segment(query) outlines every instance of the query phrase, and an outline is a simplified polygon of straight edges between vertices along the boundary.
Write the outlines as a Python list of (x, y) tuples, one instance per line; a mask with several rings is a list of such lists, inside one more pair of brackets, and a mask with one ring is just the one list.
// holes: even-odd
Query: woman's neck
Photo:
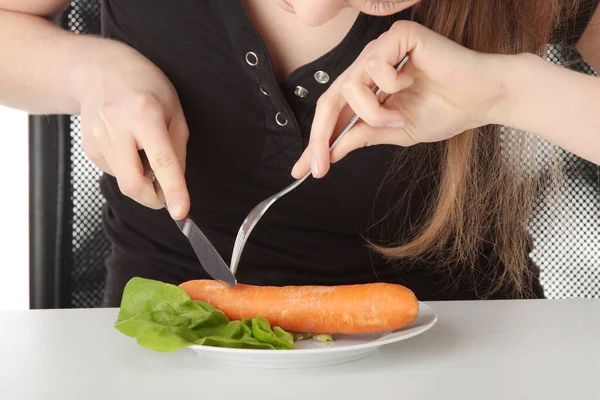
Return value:
[(330, 51), (342, 41), (352, 27), (359, 13), (356, 9), (345, 9), (334, 18), (325, 24), (317, 27), (313, 27), (302, 24), (295, 15), (279, 7), (272, 0), (247, 0), (242, 2), (249, 16), (264, 40), (269, 51), (278, 80), (283, 80), (294, 70), (316, 59)]

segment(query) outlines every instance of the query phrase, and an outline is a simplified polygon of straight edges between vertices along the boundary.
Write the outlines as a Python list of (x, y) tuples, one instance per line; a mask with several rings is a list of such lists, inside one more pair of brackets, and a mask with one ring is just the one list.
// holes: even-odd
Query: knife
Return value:
[[(186, 236), (190, 243), (193, 250), (205, 271), (214, 279), (222, 282), (231, 287), (235, 287), (237, 281), (231, 270), (227, 265), (209, 240), (192, 220), (188, 216), (181, 220), (175, 221), (182, 233)], [(159, 183), (153, 171), (150, 166), (149, 161), (143, 150), (139, 152), (143, 167), (145, 176), (152, 182), (157, 195), (167, 209), (165, 198)]]

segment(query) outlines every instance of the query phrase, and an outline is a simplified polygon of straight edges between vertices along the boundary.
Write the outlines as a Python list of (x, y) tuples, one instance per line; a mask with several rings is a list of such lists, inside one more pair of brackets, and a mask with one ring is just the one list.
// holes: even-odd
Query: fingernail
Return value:
[(293, 167), (291, 171), (291, 175), (294, 176), (296, 175), (298, 167), (298, 163), (296, 163)]
[(320, 176), (318, 175), (322, 172), (321, 163), (318, 156), (317, 155), (313, 155), (311, 162), (311, 168), (313, 176)]
[(406, 122), (401, 120), (399, 121), (393, 121), (387, 124), (387, 127), (392, 128), (403, 128), (406, 126)]

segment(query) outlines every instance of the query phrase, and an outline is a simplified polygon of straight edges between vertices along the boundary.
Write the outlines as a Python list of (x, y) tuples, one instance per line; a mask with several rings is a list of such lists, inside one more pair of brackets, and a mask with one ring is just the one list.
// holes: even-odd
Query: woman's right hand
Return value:
[(190, 201), (184, 176), (188, 135), (188, 128), (176, 90), (166, 76), (150, 61), (132, 48), (117, 42), (99, 39), (99, 48), (95, 49), (91, 58), (75, 72), (74, 89), (80, 102), (83, 149), (88, 158), (103, 171), (115, 177), (122, 193), (143, 205), (156, 210), (165, 206), (157, 196), (151, 182), (144, 174), (139, 152), (144, 149), (150, 165), (163, 191), (169, 212), (175, 220), (183, 219), (188, 214)]

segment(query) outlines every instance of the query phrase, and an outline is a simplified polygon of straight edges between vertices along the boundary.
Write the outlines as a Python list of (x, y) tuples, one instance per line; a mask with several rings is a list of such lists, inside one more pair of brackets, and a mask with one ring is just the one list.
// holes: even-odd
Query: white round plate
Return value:
[(333, 335), (334, 342), (320, 342), (311, 339), (298, 341), (294, 350), (271, 350), (227, 348), (195, 345), (188, 347), (203, 357), (219, 363), (247, 367), (272, 368), (296, 368), (317, 367), (338, 364), (358, 360), (373, 353), (382, 346), (411, 338), (424, 332), (431, 328), (437, 322), (437, 315), (433, 309), (424, 303), (420, 303), (419, 315), (413, 323), (403, 328), (394, 331), (390, 331), (357, 335)]

